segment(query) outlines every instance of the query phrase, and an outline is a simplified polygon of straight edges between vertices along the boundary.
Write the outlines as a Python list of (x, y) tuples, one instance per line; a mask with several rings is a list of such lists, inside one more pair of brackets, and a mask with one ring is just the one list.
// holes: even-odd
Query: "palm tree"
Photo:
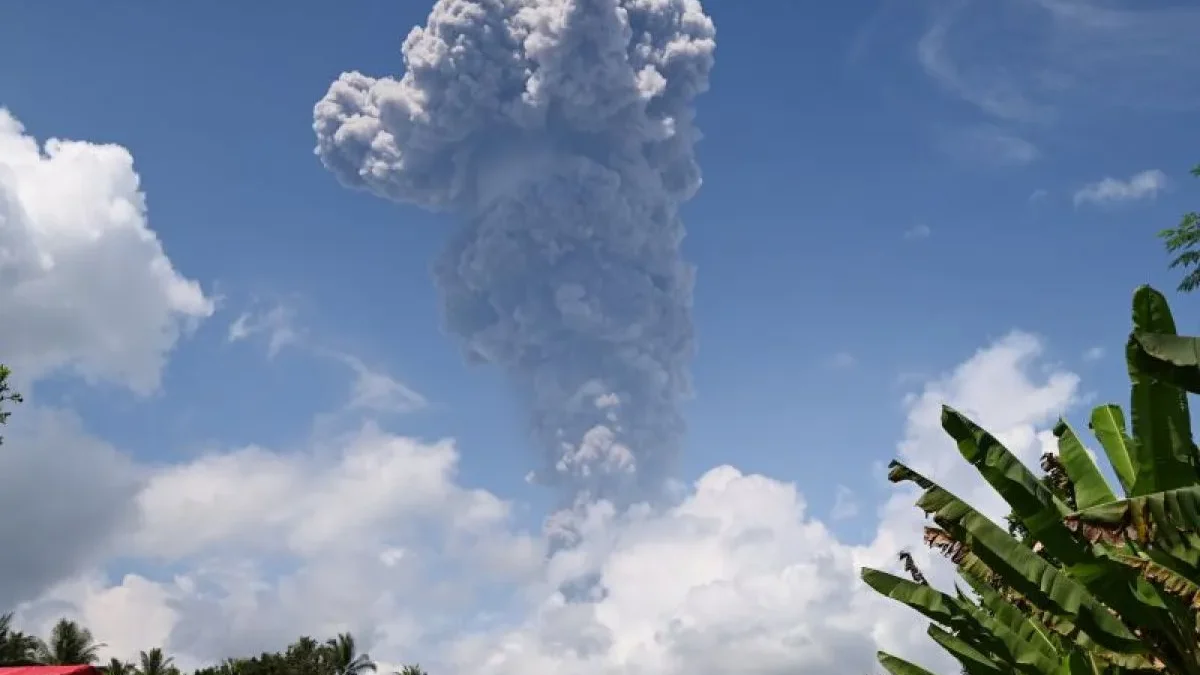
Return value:
[(333, 671), (336, 675), (361, 675), (367, 672), (375, 673), (376, 665), (366, 653), (358, 654), (353, 636), (349, 633), (340, 633), (333, 639), (326, 640), (325, 647), (327, 656), (330, 660)]
[(102, 668), (107, 675), (135, 675), (136, 670), (133, 664), (126, 662), (114, 657)]
[(179, 671), (174, 665), (173, 657), (166, 656), (161, 648), (155, 647), (148, 651), (141, 651), (139, 657), (139, 663), (135, 670), (136, 675), (177, 675)]
[(90, 630), (73, 621), (63, 618), (54, 625), (47, 641), (37, 641), (36, 656), (38, 662), (49, 665), (94, 665), (99, 659), (99, 650), (106, 645), (96, 642)]
[[(287, 672), (291, 675), (325, 675), (332, 671), (332, 667), (327, 667), (329, 660), (326, 646), (310, 636), (302, 636), (297, 641), (290, 645), (282, 656)], [(264, 654), (262, 666), (268, 668), (267, 655)]]
[(11, 666), (28, 665), (35, 662), (35, 654), (38, 640), (34, 637), (12, 629), (12, 613), (0, 614), (0, 666)]

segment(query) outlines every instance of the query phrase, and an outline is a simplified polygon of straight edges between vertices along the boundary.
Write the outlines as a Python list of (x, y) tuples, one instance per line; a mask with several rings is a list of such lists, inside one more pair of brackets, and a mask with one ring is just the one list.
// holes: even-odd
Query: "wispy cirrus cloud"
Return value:
[(1097, 108), (1138, 108), (1174, 110), (1200, 109), (1200, 62), (1193, 58), (1195, 36), (1200, 27), (1200, 6), (1147, 8), (1129, 0), (1101, 3), (1094, 0), (1013, 0), (1009, 2), (960, 2), (940, 12), (918, 42), (918, 58), (925, 72), (944, 89), (971, 104), (993, 119), (1019, 123), (1049, 123), (1074, 110), (1095, 113)]
[[(1001, 165), (1027, 164), (1040, 154), (1033, 138), (1065, 119), (1086, 115), (1093, 118), (1123, 111), (1187, 111), (1200, 109), (1200, 61), (1194, 58), (1194, 37), (1200, 30), (1200, 6), (1148, 7), (1130, 0), (1010, 0), (1003, 2), (963, 1), (941, 4), (914, 46), (921, 69), (941, 91), (975, 109), (992, 127), (980, 140), (995, 147), (981, 156), (1002, 159)], [(943, 148), (962, 153), (952, 137), (941, 139)], [(979, 135), (979, 130), (962, 133)]]
[(850, 519), (858, 515), (860, 510), (857, 498), (853, 491), (848, 487), (840, 484), (835, 491), (835, 501), (830, 514), (830, 518), (835, 521)]
[(1020, 166), (1029, 164), (1037, 160), (1041, 155), (1040, 149), (1033, 143), (996, 125), (990, 124), (982, 124), (977, 126), (946, 132), (939, 138), (939, 146), (947, 154), (959, 160), (972, 163), (980, 163), (996, 166)]
[(267, 337), (268, 356), (273, 359), (282, 348), (297, 342), (300, 336), (294, 324), (295, 311), (286, 305), (278, 304), (265, 309), (242, 312), (228, 327), (227, 340), (231, 343), (262, 335)]
[(905, 231), (902, 238), (909, 240), (924, 239), (932, 235), (932, 229), (928, 224), (922, 223), (918, 223)]
[(349, 409), (381, 414), (413, 412), (424, 408), (428, 403), (424, 396), (386, 373), (368, 367), (361, 359), (345, 353), (332, 352), (328, 355), (349, 367), (355, 374), (351, 399), (348, 404)]
[(839, 351), (829, 358), (828, 363), (829, 368), (838, 369), (847, 369), (854, 368), (858, 363), (858, 359), (851, 353), (847, 351)]
[(352, 395), (342, 412), (358, 412), (379, 414), (414, 412), (428, 406), (428, 401), (421, 394), (383, 371), (370, 367), (360, 358), (352, 354), (324, 345), (310, 337), (297, 321), (297, 312), (294, 306), (284, 303), (279, 303), (244, 311), (230, 325), (227, 332), (227, 341), (231, 343), (257, 338), (266, 342), (268, 359), (274, 359), (283, 348), (298, 348), (313, 356), (332, 361), (345, 367), (353, 373)]
[(946, 43), (958, 12), (943, 15), (927, 30), (917, 43), (918, 60), (926, 73), (943, 89), (977, 107), (990, 116), (1004, 120), (1025, 122), (1048, 121), (1053, 117), (1053, 111), (1048, 105), (1029, 99), (1018, 82), (1009, 77), (1003, 69), (981, 69), (974, 66), (961, 64)]

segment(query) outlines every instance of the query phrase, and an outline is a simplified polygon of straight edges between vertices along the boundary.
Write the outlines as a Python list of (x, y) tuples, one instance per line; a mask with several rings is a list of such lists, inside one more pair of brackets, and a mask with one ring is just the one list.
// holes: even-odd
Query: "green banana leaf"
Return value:
[(1188, 487), (1129, 498), (1081, 510), (1067, 517), (1067, 522), (1079, 528), (1089, 540), (1115, 543), (1131, 542), (1144, 549), (1156, 545), (1174, 557), (1194, 567), (1200, 566), (1200, 484)]
[(1133, 458), (1136, 453), (1135, 447), (1137, 443), (1128, 433), (1123, 412), (1119, 406), (1111, 404), (1096, 406), (1091, 415), (1089, 425), (1106, 454), (1125, 495), (1132, 494), (1136, 479), (1136, 471)]
[(998, 590), (977, 576), (960, 568), (959, 573), (979, 598), (980, 605), (986, 609), (995, 620), (1046, 656), (1057, 657), (1061, 649), (1061, 644), (1054, 635), (1050, 628), (1038, 622), (1004, 598)]
[(1077, 435), (1066, 421), (1060, 419), (1052, 431), (1058, 440), (1059, 458), (1074, 486), (1077, 509), (1084, 509), (1115, 501), (1117, 498)]
[(942, 426), (956, 441), (959, 451), (1009, 504), (1035, 541), (1040, 542), (1050, 554), (1062, 562), (1068, 577), (1078, 582), (1096, 599), (1136, 625), (1154, 628), (1172, 637), (1174, 642), (1182, 645), (1184, 639), (1173, 616), (1165, 611), (1167, 602), (1152, 585), (1138, 584), (1140, 578), (1126, 567), (1110, 559), (1083, 539), (1075, 536), (1064, 521), (1069, 509), (992, 435), (953, 409), (943, 406)]
[(951, 407), (943, 405), (941, 415), (941, 426), (956, 442), (960, 454), (980, 472), (984, 477), (1014, 509), (1027, 527), (1033, 528), (1040, 519), (1045, 521), (1039, 528), (1052, 527), (1070, 512), (1069, 508), (1039, 481), (1037, 476), (1032, 473), (991, 434)]
[(1119, 559), (1126, 564), (1138, 570), (1144, 578), (1158, 585), (1167, 592), (1181, 599), (1194, 610), (1200, 610), (1200, 580), (1186, 577), (1177, 571), (1150, 558), (1128, 555), (1122, 555)]
[(916, 665), (882, 651), (877, 653), (877, 660), (886, 671), (892, 675), (935, 675), (929, 671)]
[(860, 578), (877, 593), (906, 605), (935, 622), (949, 627), (962, 628), (969, 619), (952, 597), (932, 587), (905, 579), (881, 570), (870, 568), (863, 568), (860, 572)]
[[(1143, 353), (1137, 340), (1131, 335), (1126, 348), (1127, 363), (1131, 384), (1131, 418), (1134, 437), (1138, 439), (1132, 459), (1136, 468), (1136, 479), (1131, 496), (1138, 496), (1187, 486), (1198, 482), (1195, 467), (1197, 458), (1196, 449), (1191, 439), (1190, 415), (1185, 392), (1167, 382), (1160, 381), (1141, 368)], [(1176, 334), (1175, 324), (1164, 296), (1146, 285), (1135, 290), (1133, 305), (1134, 333)]]
[[(1125, 348), (1131, 386), (1129, 426), (1120, 407), (1107, 404), (1093, 409), (1089, 423), (1115, 472), (1120, 492), (1110, 485), (1074, 430), (1062, 419), (1055, 425), (1059, 464), (1070, 484), (1070, 505), (987, 431), (948, 406), (942, 409), (942, 427), (954, 438), (960, 453), (1012, 507), (1013, 520), (1023, 525), (1021, 540), (934, 482), (896, 461), (888, 467), (891, 482), (913, 482), (923, 490), (916, 504), (937, 524), (925, 529), (925, 542), (953, 562), (972, 593), (956, 587), (953, 595), (877, 570), (863, 570), (863, 579), (877, 591), (907, 605), (932, 620), (928, 634), (960, 663), (968, 675), (1015, 673), (1026, 675), (1200, 675), (1200, 450), (1193, 441), (1187, 391), (1200, 393), (1200, 338), (1180, 337), (1164, 295), (1144, 285), (1135, 291), (1132, 306), (1133, 329)], [(878, 659), (891, 674), (929, 675), (925, 669), (881, 652)]]
[(1071, 622), (1103, 648), (1119, 653), (1144, 654), (1147, 648), (1133, 634), (1078, 582), (1012, 537), (1008, 532), (941, 487), (909, 468), (903, 466), (890, 472), (909, 481), (916, 477), (929, 486), (916, 505), (928, 514), (932, 514), (936, 522), (976, 555), (1008, 585), (1041, 609)]
[(1134, 349), (1131, 353), (1136, 367), (1161, 382), (1167, 383), (1192, 393), (1200, 393), (1200, 338), (1142, 331), (1133, 331), (1132, 338)]
[[(1090, 639), (1086, 633), (1079, 631), (1071, 621), (1041, 609), (1014, 589), (1005, 585), (1002, 578), (969, 550), (959, 551), (958, 571), (961, 577), (974, 587), (976, 583), (981, 583), (984, 589), (990, 589), (1005, 603), (1018, 611), (1041, 631), (1058, 647), (1068, 642), (1089, 653), (1094, 654), (1105, 662), (1117, 665), (1130, 670), (1153, 670), (1151, 657), (1144, 654), (1122, 654), (1105, 649)], [(978, 596), (985, 596), (981, 589), (975, 589)], [(992, 611), (999, 613), (997, 609), (989, 606)]]
[(1060, 675), (1102, 675), (1098, 665), (1090, 655), (1077, 651), (1072, 651), (1064, 661), (1060, 670)]
[(906, 605), (940, 625), (952, 630), (954, 634), (979, 652), (988, 655), (992, 661), (1017, 667), (1035, 665), (1039, 673), (1058, 662), (1053, 648), (1043, 650), (976, 606), (960, 593), (957, 599), (928, 586), (879, 570), (864, 568), (861, 573), (862, 579), (872, 588), (882, 595)]
[(1011, 675), (1012, 670), (1003, 664), (995, 662), (992, 658), (976, 649), (953, 634), (931, 623), (927, 630), (928, 635), (955, 658), (969, 675)]

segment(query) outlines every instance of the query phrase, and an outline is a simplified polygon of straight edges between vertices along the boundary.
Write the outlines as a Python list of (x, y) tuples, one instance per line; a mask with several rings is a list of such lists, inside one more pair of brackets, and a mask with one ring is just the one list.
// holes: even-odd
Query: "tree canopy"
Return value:
[[(1183, 214), (1179, 226), (1161, 230), (1158, 235), (1163, 240), (1168, 253), (1176, 254), (1170, 263), (1170, 268), (1181, 268), (1188, 271), (1179, 283), (1177, 289), (1183, 292), (1191, 292), (1200, 286), (1200, 235), (1200, 213), (1193, 211)], [(1200, 177), (1200, 164), (1190, 170), (1193, 176)]]
[[(110, 675), (182, 675), (173, 658), (161, 646), (142, 651), (132, 663), (113, 658), (101, 664), (99, 653), (105, 645), (97, 641), (90, 630), (77, 622), (64, 618), (57, 622), (45, 640), (13, 629), (13, 614), (0, 614), (0, 667), (39, 665), (95, 665)], [(367, 653), (358, 651), (356, 641), (350, 633), (343, 633), (322, 642), (304, 635), (280, 652), (264, 652), (259, 655), (227, 658), (217, 665), (198, 669), (191, 675), (368, 675), (377, 671), (377, 665)], [(404, 665), (397, 675), (426, 675), (419, 665)]]

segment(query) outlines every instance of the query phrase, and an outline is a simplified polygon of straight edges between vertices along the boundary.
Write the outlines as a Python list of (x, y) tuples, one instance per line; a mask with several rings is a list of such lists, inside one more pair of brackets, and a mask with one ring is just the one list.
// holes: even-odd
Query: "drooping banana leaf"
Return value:
[(1012, 671), (1003, 664), (995, 662), (992, 658), (976, 649), (953, 634), (931, 623), (927, 631), (930, 637), (947, 651), (962, 665), (966, 673), (970, 675), (1011, 675)]
[(959, 541), (966, 543), (974, 554), (1005, 581), (1006, 585), (1014, 589), (1040, 609), (1070, 622), (1087, 634), (1089, 638), (1106, 649), (1119, 653), (1143, 654), (1147, 648), (1115, 617), (1079, 583), (1019, 542), (1002, 528), (947, 491), (908, 467), (893, 462), (893, 475), (929, 486), (918, 502), (918, 506)]
[(1038, 672), (1052, 671), (1058, 659), (1053, 648), (1043, 649), (1041, 644), (1035, 644), (981, 609), (960, 593), (958, 597), (953, 597), (928, 586), (878, 570), (867, 568), (861, 571), (862, 579), (880, 594), (907, 605), (938, 624), (953, 631), (956, 636), (995, 662)]
[(1143, 557), (1128, 555), (1123, 555), (1118, 558), (1126, 564), (1138, 570), (1148, 580), (1158, 585), (1167, 592), (1182, 599), (1194, 611), (1200, 611), (1200, 581), (1186, 577), (1175, 570), (1147, 557)]
[(959, 573), (979, 598), (980, 605), (986, 609), (994, 619), (1048, 657), (1056, 657), (1061, 649), (1061, 645), (1051, 629), (1037, 621), (1004, 598), (998, 590), (974, 574), (964, 570), (960, 566)]
[(1089, 540), (1113, 543), (1132, 542), (1143, 548), (1160, 547), (1174, 557), (1194, 567), (1200, 565), (1200, 484), (1188, 487), (1129, 498), (1084, 509), (1067, 517), (1067, 523), (1080, 529)]
[(1191, 393), (1200, 393), (1200, 338), (1134, 330), (1132, 337), (1132, 344), (1135, 349), (1131, 353), (1134, 365), (1140, 370), (1161, 382), (1167, 383)]
[(870, 568), (863, 568), (860, 572), (860, 578), (877, 593), (906, 605), (935, 622), (957, 629), (963, 628), (970, 619), (961, 610), (953, 598), (930, 586), (916, 583), (881, 570)]
[[(1049, 639), (1056, 645), (1071, 643), (1105, 661), (1127, 669), (1140, 670), (1153, 670), (1151, 657), (1144, 654), (1127, 654), (1110, 651), (1099, 645), (1067, 619), (1039, 608), (1021, 593), (1005, 584), (1002, 577), (990, 568), (966, 546), (960, 546), (954, 556), (960, 576), (972, 584), (981, 582), (993, 590), (1003, 601), (1017, 610), (1033, 624), (1049, 633)], [(926, 540), (931, 541), (929, 531), (937, 528), (927, 528)], [(938, 546), (945, 552), (950, 548), (943, 543)], [(946, 538), (950, 536), (938, 529)], [(977, 588), (977, 595), (984, 595)]]
[(1068, 619), (1042, 609), (1034, 604), (1020, 592), (1006, 584), (1002, 576), (993, 570), (967, 547), (963, 546), (954, 559), (961, 577), (969, 581), (977, 580), (993, 590), (1007, 603), (1013, 606), (1032, 622), (1047, 629), (1057, 636), (1056, 640), (1069, 639), (1087, 649), (1099, 649), (1098, 645), (1093, 642)]
[(1021, 671), (1040, 674), (1053, 675), (1058, 668), (1061, 656), (1053, 646), (1044, 639), (1044, 635), (1035, 631), (1032, 635), (1024, 632), (1021, 623), (1015, 626), (994, 613), (976, 605), (960, 591), (956, 599), (964, 611), (970, 615), (982, 630), (979, 636), (969, 632), (960, 632), (958, 637), (966, 639), (976, 648)]

